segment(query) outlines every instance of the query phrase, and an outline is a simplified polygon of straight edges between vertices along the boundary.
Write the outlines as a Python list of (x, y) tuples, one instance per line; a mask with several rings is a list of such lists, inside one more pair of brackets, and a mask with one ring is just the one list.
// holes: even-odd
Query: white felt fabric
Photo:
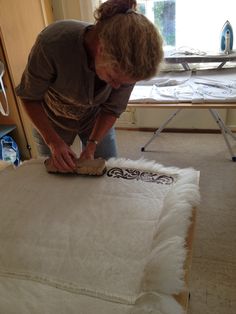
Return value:
[[(133, 314), (158, 313), (162, 314), (175, 313), (182, 313), (182, 309), (171, 295), (178, 293), (183, 289), (183, 267), (186, 251), (184, 247), (185, 238), (190, 221), (192, 207), (198, 203), (199, 197), (196, 170), (189, 169), (166, 168), (153, 162), (148, 162), (144, 160), (134, 161), (119, 159), (111, 159), (107, 164), (108, 170), (115, 167), (122, 169), (131, 169), (167, 175), (167, 181), (151, 182), (138, 176), (127, 179), (117, 176), (92, 177), (65, 175), (53, 175), (46, 172), (42, 161), (34, 160), (25, 163), (16, 169), (8, 167), (0, 173), (1, 204), (0, 209), (0, 313), (14, 313), (14, 307), (18, 306), (18, 313), (73, 313)], [(174, 181), (168, 181), (168, 176)]]

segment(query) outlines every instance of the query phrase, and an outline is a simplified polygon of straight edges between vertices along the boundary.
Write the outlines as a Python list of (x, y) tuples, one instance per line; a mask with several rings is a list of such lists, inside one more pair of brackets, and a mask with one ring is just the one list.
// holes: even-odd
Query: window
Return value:
[(138, 10), (143, 14), (149, 18), (158, 28), (163, 37), (165, 46), (169, 46), (171, 47), (175, 46), (176, 40), (176, 23), (175, 19), (176, 15), (175, 0), (165, 1), (157, 1), (143, 0), (139, 0), (138, 3)]
[(177, 49), (184, 46), (192, 49), (201, 50), (205, 52), (219, 52), (220, 44), (221, 31), (224, 24), (228, 19), (236, 33), (236, 21), (235, 16), (236, 4), (235, 0), (214, 1), (210, 0), (137, 0), (139, 11), (150, 19), (158, 28), (164, 40), (164, 44), (165, 50), (176, 48)]
[[(236, 4), (235, 0), (214, 1), (210, 0), (137, 0), (138, 7), (138, 11), (146, 16), (159, 30), (163, 38), (164, 46), (165, 56), (172, 56), (179, 52), (184, 56), (184, 54), (197, 54), (203, 57), (205, 54), (216, 55), (220, 53), (221, 39), (222, 30), (223, 26), (228, 19), (235, 33), (234, 36), (233, 50), (234, 50), (236, 38), (236, 20), (235, 16)], [(190, 68), (214, 68), (219, 66), (219, 62), (215, 62), (211, 61), (210, 63), (202, 63), (192, 64)], [(182, 69), (182, 66), (172, 64), (165, 67), (165, 69)], [(236, 61), (230, 61), (225, 66), (236, 66)], [(100, 0), (100, 2), (105, 2), (105, 0)], [(235, 52), (234, 59), (235, 60)]]

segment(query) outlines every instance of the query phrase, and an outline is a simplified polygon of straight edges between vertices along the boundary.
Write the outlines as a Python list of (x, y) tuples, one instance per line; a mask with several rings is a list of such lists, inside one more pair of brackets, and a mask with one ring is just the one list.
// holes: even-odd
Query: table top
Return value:
[(174, 64), (177, 63), (200, 63), (215, 62), (219, 62), (236, 61), (236, 52), (234, 51), (228, 54), (223, 53), (207, 54), (202, 55), (186, 54), (177, 53), (168, 55), (168, 53), (164, 58), (164, 60), (168, 63)]
[(150, 102), (143, 102), (141, 103), (129, 103), (128, 106), (130, 108), (147, 108), (152, 109), (156, 108), (161, 109), (169, 109), (174, 108), (179, 109), (177, 108), (194, 109), (236, 109), (236, 102), (234, 103), (191, 103), (185, 102), (181, 103), (175, 102), (177, 103), (170, 103), (162, 102), (164, 103)]

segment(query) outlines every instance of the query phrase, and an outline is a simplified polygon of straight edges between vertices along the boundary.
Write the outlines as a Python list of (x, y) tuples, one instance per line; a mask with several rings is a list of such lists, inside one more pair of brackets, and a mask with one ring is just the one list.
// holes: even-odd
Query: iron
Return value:
[(227, 20), (224, 24), (221, 33), (221, 45), (220, 47), (222, 52), (226, 53), (224, 54), (228, 54), (232, 51), (233, 47), (233, 30), (231, 25), (229, 21)]

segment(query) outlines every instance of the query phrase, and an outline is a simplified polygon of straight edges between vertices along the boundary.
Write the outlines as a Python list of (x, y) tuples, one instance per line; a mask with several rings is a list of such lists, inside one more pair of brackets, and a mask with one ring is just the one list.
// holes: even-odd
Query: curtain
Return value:
[(68, 19), (76, 19), (85, 21), (89, 22), (93, 22), (94, 20), (93, 16), (93, 12), (96, 7), (99, 3), (99, 0), (52, 0), (53, 11), (54, 13), (54, 18), (55, 20)]
[(89, 0), (83, 1), (85, 0), (79, 0), (81, 13), (81, 20), (88, 21), (88, 22), (92, 22), (94, 21), (93, 14), (94, 9), (98, 6), (99, 2), (99, 0)]

